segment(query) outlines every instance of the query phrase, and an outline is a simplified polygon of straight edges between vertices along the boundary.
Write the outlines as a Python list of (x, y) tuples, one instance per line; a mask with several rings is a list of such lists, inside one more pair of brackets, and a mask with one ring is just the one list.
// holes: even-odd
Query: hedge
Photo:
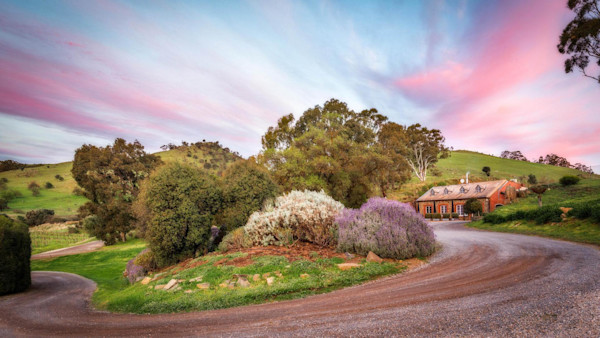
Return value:
[(5, 215), (0, 215), (0, 295), (23, 291), (27, 289), (31, 284), (31, 271), (30, 267), (31, 247), (31, 241), (27, 225), (13, 220)]
[(486, 214), (483, 219), (484, 223), (498, 224), (511, 221), (520, 220), (527, 220), (534, 221), (538, 224), (543, 224), (551, 222), (560, 222), (562, 213), (558, 206), (551, 205), (531, 210), (520, 210), (503, 216), (495, 213)]

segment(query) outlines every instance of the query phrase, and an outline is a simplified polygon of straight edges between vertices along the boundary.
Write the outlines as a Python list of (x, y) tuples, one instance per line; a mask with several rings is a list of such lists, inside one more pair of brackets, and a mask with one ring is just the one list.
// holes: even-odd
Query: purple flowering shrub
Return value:
[(434, 252), (435, 244), (435, 235), (423, 217), (414, 210), (410, 205), (383, 198), (375, 197), (370, 199), (358, 209), (346, 209), (335, 218), (338, 225), (338, 250), (365, 255), (372, 251), (382, 258), (404, 259), (419, 256), (428, 256)]

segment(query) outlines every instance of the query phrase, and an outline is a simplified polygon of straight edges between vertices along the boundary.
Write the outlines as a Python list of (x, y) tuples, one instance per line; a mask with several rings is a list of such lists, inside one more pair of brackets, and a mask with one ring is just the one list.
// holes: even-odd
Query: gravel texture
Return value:
[(24, 293), (0, 298), (0, 336), (149, 336), (460, 336), (517, 336), (600, 337), (600, 250), (595, 247), (529, 236), (479, 231), (465, 228), (458, 222), (437, 222), (433, 224), (442, 249), (429, 264), (417, 270), (334, 292), (302, 299), (205, 312), (157, 315), (110, 314), (89, 309), (89, 299), (95, 288), (94, 282), (76, 275), (54, 272), (34, 272), (32, 289)]

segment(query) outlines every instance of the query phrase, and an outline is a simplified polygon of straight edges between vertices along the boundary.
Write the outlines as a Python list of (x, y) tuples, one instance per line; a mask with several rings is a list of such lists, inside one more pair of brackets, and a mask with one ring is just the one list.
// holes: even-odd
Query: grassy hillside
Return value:
[[(470, 223), (469, 226), (481, 229), (503, 232), (507, 232), (536, 235), (592, 244), (600, 245), (600, 225), (591, 218), (585, 219), (578, 219), (574, 217), (570, 217), (557, 223), (537, 224), (533, 221), (521, 220), (516, 220), (498, 224), (484, 223), (483, 220)], [(597, 201), (600, 197), (600, 179), (594, 178), (590, 179), (584, 179), (575, 185), (564, 187), (557, 185), (551, 186), (549, 190), (544, 193), (542, 199), (544, 206), (564, 207), (573, 205), (584, 202)], [(520, 210), (533, 210), (538, 208), (537, 197), (534, 193), (529, 196), (521, 199), (515, 203), (505, 206), (494, 211), (493, 214), (497, 214), (505, 216)]]
[[(7, 188), (20, 192), (22, 196), (8, 202), (9, 209), (2, 212), (12, 216), (23, 215), (28, 211), (43, 208), (54, 210), (56, 216), (67, 216), (76, 214), (79, 207), (86, 202), (86, 197), (73, 195), (73, 191), (77, 184), (71, 175), (72, 162), (67, 162), (56, 164), (44, 165), (36, 167), (0, 172), (0, 178), (8, 179)], [(192, 164), (219, 175), (224, 171), (226, 167), (242, 157), (215, 143), (206, 142), (195, 144), (157, 153), (166, 163), (179, 162)], [(27, 187), (32, 180), (40, 185), (40, 196), (34, 197)], [(54, 188), (50, 189), (45, 188), (46, 181), (53, 184)], [(60, 181), (54, 177), (58, 174), (65, 179)]]
[[(466, 173), (470, 171), (469, 178), (470, 182), (476, 182), (489, 180), (508, 179), (519, 179), (520, 182), (526, 179), (529, 174), (535, 174), (539, 182), (545, 182), (550, 183), (557, 182), (562, 176), (569, 175), (580, 175), (585, 173), (573, 169), (501, 158), (470, 151), (459, 150), (452, 152), (449, 158), (439, 160), (436, 169), (428, 171), (428, 175), (425, 182), (421, 182), (415, 177), (398, 189), (390, 194), (390, 197), (405, 201), (414, 200), (430, 187), (438, 185), (443, 185), (458, 184), (461, 178), (465, 178)], [(489, 177), (482, 172), (483, 166), (490, 166), (491, 172)]]

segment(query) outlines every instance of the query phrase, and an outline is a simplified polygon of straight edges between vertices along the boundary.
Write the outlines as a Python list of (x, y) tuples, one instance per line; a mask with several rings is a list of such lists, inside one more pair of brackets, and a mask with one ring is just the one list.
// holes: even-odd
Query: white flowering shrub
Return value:
[(335, 200), (323, 192), (305, 191), (293, 191), (289, 193), (279, 197), (270, 205), (266, 205), (262, 211), (257, 211), (250, 216), (244, 230), (248, 240), (254, 245), (285, 245), (297, 240), (305, 241), (324, 246), (333, 246), (337, 244), (337, 226), (334, 219), (344, 208), (343, 204)]

